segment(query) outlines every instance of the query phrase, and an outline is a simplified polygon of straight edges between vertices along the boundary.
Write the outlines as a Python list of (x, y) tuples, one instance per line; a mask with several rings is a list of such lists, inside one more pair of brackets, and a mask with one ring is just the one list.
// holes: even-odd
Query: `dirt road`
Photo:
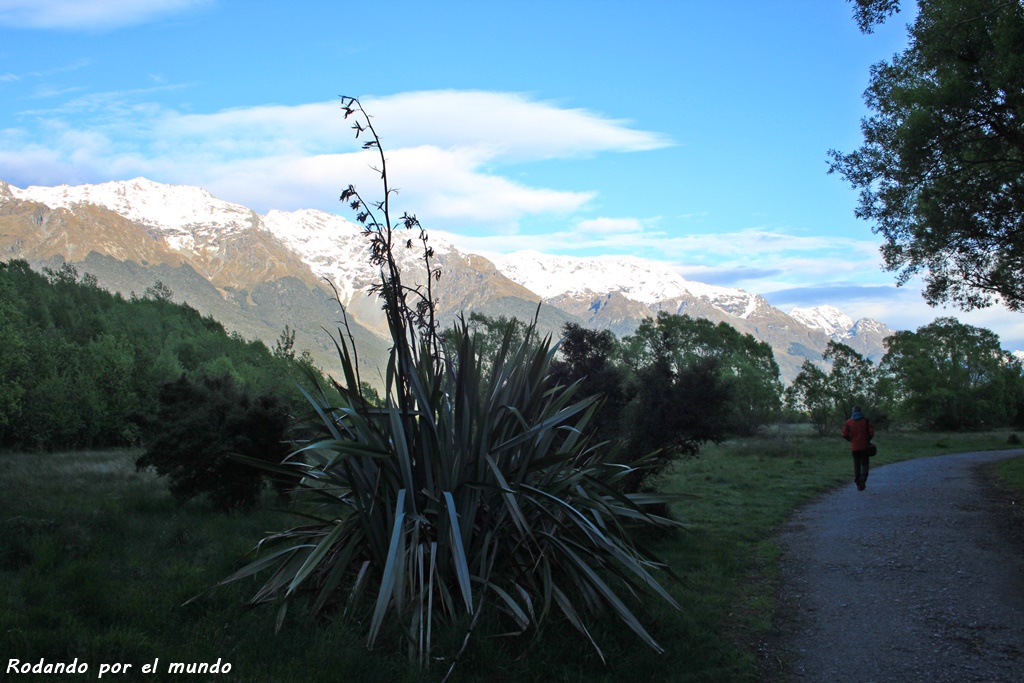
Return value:
[(800, 510), (779, 534), (783, 552), (781, 602), (775, 633), (766, 646), (765, 680), (875, 683), (1024, 682), (1024, 548), (1001, 521), (981, 476), (980, 466), (1024, 451), (1000, 451), (924, 458), (872, 469), (865, 492), (858, 492), (852, 483)]

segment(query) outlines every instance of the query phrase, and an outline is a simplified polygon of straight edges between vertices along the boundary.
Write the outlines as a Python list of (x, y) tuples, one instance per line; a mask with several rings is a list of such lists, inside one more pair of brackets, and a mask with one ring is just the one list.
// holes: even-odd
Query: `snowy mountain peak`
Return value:
[[(138, 178), (92, 185), (16, 188), (0, 180), (0, 205), (34, 202), (51, 210), (0, 211), (0, 251), (38, 260), (60, 256), (80, 263), (95, 253), (114, 258), (92, 264), (116, 273), (116, 281), (131, 280), (131, 286), (150, 286), (131, 278), (150, 277), (155, 266), (186, 264), (223, 294), (228, 305), (262, 306), (251, 293), (268, 284), (299, 298), (295, 282), (321, 287), (320, 277), (331, 281), (354, 320), (368, 332), (387, 337), (379, 302), (358, 295), (379, 279), (380, 271), (367, 256), (370, 245), (362, 227), (336, 214), (317, 210), (269, 211), (264, 217), (247, 207), (221, 200), (199, 187), (163, 184)], [(498, 272), (480, 257), (465, 254), (435, 235), (429, 240), (444, 275), (437, 295), (450, 313), (484, 307), (489, 315), (534, 314), (538, 296), (556, 310), (547, 321), (556, 330), (567, 320), (575, 320), (630, 335), (643, 320), (666, 312), (726, 323), (773, 346), (785, 378), (795, 376), (810, 352), (820, 355), (829, 336), (874, 359), (884, 352), (883, 339), (892, 332), (880, 323), (866, 319), (856, 322), (832, 306), (793, 310), (789, 318), (755, 293), (686, 280), (671, 264), (628, 256), (568, 257), (525, 251), (491, 258)], [(418, 231), (398, 230), (396, 252), (406, 285), (422, 281), (425, 273)], [(49, 220), (49, 215), (67, 211), (81, 221)], [(101, 207), (126, 219), (128, 224), (96, 208)], [(225, 303), (218, 300), (210, 308), (223, 312)], [(77, 227), (73, 236), (66, 232), (66, 224)], [(181, 287), (195, 286), (186, 277)], [(130, 269), (117, 265), (134, 261)]]
[(790, 316), (812, 329), (820, 330), (830, 337), (837, 340), (843, 338), (855, 324), (852, 318), (833, 306), (825, 305), (807, 308), (795, 308), (788, 312)]
[[(342, 297), (343, 302), (348, 303), (356, 293), (361, 291), (378, 277), (380, 271), (369, 262), (369, 242), (362, 227), (340, 216), (322, 211), (308, 209), (289, 212), (273, 210), (262, 218), (263, 226), (274, 236), (299, 255), (315, 274), (334, 283)], [(422, 266), (422, 246), (417, 233), (400, 230), (395, 233), (398, 240), (405, 244), (412, 238), (412, 247), (400, 246), (395, 251), (401, 268), (416, 270)], [(429, 244), (438, 255), (452, 252), (452, 246), (442, 239), (431, 238)]]
[(527, 250), (493, 258), (494, 263), (503, 274), (546, 299), (562, 295), (583, 295), (599, 293), (618, 292), (628, 299), (648, 305), (689, 296), (707, 299), (713, 302), (728, 303), (733, 309), (738, 301), (741, 309), (738, 317), (746, 317), (757, 308), (758, 297), (742, 290), (714, 286), (687, 280), (667, 264), (629, 256), (612, 256), (582, 257), (558, 256)]
[(878, 334), (884, 336), (888, 336), (892, 334), (892, 330), (885, 324), (875, 320), (867, 318), (862, 318), (855, 323), (850, 329), (850, 336), (861, 336), (867, 334)]
[(53, 209), (70, 207), (80, 203), (99, 205), (145, 226), (167, 232), (182, 232), (183, 228), (208, 227), (221, 230), (242, 229), (253, 226), (254, 212), (246, 207), (218, 199), (200, 187), (162, 184), (141, 177), (128, 181), (113, 181), (101, 184), (73, 186), (65, 185), (51, 187), (31, 186), (25, 189), (10, 187), (11, 195), (17, 199), (37, 201)]

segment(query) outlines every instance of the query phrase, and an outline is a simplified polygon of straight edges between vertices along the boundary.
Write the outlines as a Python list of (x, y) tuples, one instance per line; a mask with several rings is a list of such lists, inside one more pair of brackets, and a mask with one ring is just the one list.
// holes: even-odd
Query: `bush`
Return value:
[(625, 490), (629, 493), (652, 490), (654, 478), (676, 460), (697, 455), (702, 445), (708, 442), (718, 443), (724, 438), (729, 402), (729, 387), (721, 379), (718, 360), (713, 358), (700, 359), (677, 371), (666, 358), (658, 358), (650, 365), (637, 371), (638, 392), (625, 410), (623, 423), (629, 438), (618, 457), (629, 465), (639, 458), (653, 458), (650, 466), (639, 468), (625, 480)]
[[(320, 418), (319, 434), (274, 471), (293, 479), (306, 523), (260, 541), (261, 557), (226, 580), (238, 580), (267, 569), (272, 572), (251, 602), (280, 602), (279, 624), (292, 597), (305, 593), (314, 612), (345, 606), (365, 618), (368, 645), (373, 646), (386, 633), (398, 636), (391, 643), (424, 666), (437, 658), (432, 652), (438, 625), (465, 627), (464, 645), (478, 627), (481, 614), (498, 612), (511, 633), (535, 632), (559, 614), (600, 650), (587, 627), (588, 617), (611, 612), (653, 649), (662, 650), (626, 603), (650, 591), (677, 605), (653, 575), (663, 565), (631, 543), (632, 526), (674, 524), (646, 513), (644, 505), (665, 499), (651, 494), (621, 494), (621, 483), (634, 469), (612, 462), (585, 437), (596, 399), (577, 399), (578, 385), (562, 386), (549, 374), (553, 351), (549, 339), (539, 340), (532, 325), (518, 344), (510, 325), (491, 355), (483, 350), (485, 340), (460, 321), (442, 346), (435, 324), (430, 284), (437, 276), (424, 232), (420, 231), (427, 284), (405, 286), (391, 244), (412, 242), (394, 236), (386, 201), (376, 204), (379, 218), (350, 185), (342, 196), (358, 213), (372, 246), (371, 264), (381, 269), (381, 282), (373, 289), (384, 301), (392, 340), (381, 407), (374, 406), (363, 392), (349, 336), (337, 339), (343, 380), (335, 384), (342, 401), (333, 404), (323, 395), (314, 400)], [(368, 149), (381, 149), (368, 117), (358, 116), (356, 131), (369, 131)], [(344, 99), (346, 114), (364, 113), (356, 100)], [(414, 216), (401, 219), (406, 228), (419, 227)]]
[(271, 394), (255, 396), (236, 386), (230, 377), (204, 378), (195, 383), (183, 375), (179, 380), (162, 385), (158, 396), (159, 406), (156, 419), (147, 426), (148, 447), (136, 464), (138, 469), (152, 468), (161, 476), (168, 477), (170, 493), (181, 503), (205, 493), (219, 510), (250, 509), (257, 504), (264, 486), (264, 472), (238, 461), (236, 455), (273, 463), (280, 463), (291, 449), (284, 439), (289, 423), (287, 411), (279, 399)]

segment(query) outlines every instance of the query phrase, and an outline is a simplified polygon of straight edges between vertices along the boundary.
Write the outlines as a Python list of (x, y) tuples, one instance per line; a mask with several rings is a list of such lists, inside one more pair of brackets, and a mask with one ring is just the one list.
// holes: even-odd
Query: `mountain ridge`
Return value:
[[(158, 272), (176, 281), (209, 309), (217, 309), (227, 327), (243, 328), (270, 343), (286, 325), (303, 330), (301, 342), (309, 345), (318, 325), (286, 318), (300, 309), (307, 315), (339, 318), (335, 293), (362, 343), (375, 347), (367, 371), (386, 354), (388, 330), (378, 302), (362, 294), (379, 274), (369, 261), (369, 244), (362, 228), (339, 215), (308, 209), (289, 212), (273, 210), (263, 216), (246, 207), (218, 199), (202, 188), (158, 183), (140, 178), (90, 185), (16, 188), (0, 180), (0, 255), (42, 264), (60, 259), (100, 269), (100, 284), (112, 283), (121, 292), (134, 278), (139, 291), (149, 285), (137, 281)], [(885, 351), (881, 341), (892, 331), (882, 323), (868, 319), (856, 321), (830, 306), (781, 312), (759, 294), (687, 280), (667, 264), (631, 256), (567, 257), (524, 251), (489, 259), (460, 251), (445, 240), (431, 237), (435, 263), (443, 273), (436, 290), (440, 320), (449, 325), (463, 311), (531, 318), (540, 311), (542, 331), (558, 334), (565, 322), (610, 329), (620, 335), (633, 333), (643, 319), (665, 311), (727, 323), (772, 345), (784, 379), (791, 380), (805, 359), (817, 360), (830, 339), (843, 342), (875, 360)], [(400, 244), (395, 253), (409, 283), (426, 281), (420, 245), (415, 238), (410, 249)], [(220, 305), (184, 268), (205, 279), (228, 305)], [(274, 290), (295, 303), (283, 308), (269, 300)], [(319, 350), (333, 351), (333, 344), (318, 343)]]

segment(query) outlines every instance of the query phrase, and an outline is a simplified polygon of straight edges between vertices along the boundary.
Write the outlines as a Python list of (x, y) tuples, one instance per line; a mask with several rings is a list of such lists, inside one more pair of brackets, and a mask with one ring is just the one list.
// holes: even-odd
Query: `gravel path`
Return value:
[(765, 680), (875, 683), (1024, 682), (1024, 548), (1001, 522), (978, 467), (1024, 452), (1019, 450), (942, 456), (913, 460), (872, 469), (866, 491), (860, 492), (851, 484), (800, 510), (780, 532), (779, 541), (783, 551), (781, 601), (775, 634), (767, 646), (767, 657), (776, 664)]

